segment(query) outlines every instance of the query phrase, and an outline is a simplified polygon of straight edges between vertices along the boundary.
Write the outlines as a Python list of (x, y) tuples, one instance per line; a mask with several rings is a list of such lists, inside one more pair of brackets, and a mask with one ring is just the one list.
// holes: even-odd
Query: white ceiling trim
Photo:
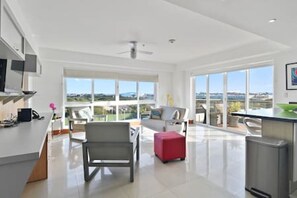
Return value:
[(74, 52), (62, 50), (44, 48), (40, 48), (40, 56), (41, 62), (46, 62), (44, 61), (50, 62), (61, 63), (69, 65), (75, 65), (83, 67), (93, 67), (95, 66), (104, 67), (107, 69), (114, 69), (143, 71), (150, 71), (157, 72), (155, 71), (166, 72), (173, 72), (177, 65), (171, 64), (154, 62), (150, 61), (144, 61), (128, 59), (115, 57), (98, 55), (94, 54), (90, 54), (78, 52)]

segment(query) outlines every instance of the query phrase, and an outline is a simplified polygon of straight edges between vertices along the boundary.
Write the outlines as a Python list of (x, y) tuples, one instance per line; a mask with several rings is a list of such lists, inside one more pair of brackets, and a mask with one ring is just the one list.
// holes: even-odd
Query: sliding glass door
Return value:
[(273, 66), (266, 66), (234, 71), (206, 75), (196, 76), (195, 83), (195, 102), (196, 106), (195, 111), (195, 119), (196, 123), (207, 124), (217, 127), (221, 127), (235, 130), (241, 132), (245, 132), (246, 130), (243, 126), (241, 118), (231, 115), (231, 113), (247, 109), (272, 108), (273, 106)]
[(223, 103), (224, 87), (224, 76), (223, 72), (218, 74), (213, 74), (209, 75), (209, 94), (210, 104), (209, 113), (208, 118), (209, 116), (209, 124), (213, 126), (222, 127), (223, 127), (224, 109)]
[(246, 70), (239, 70), (241, 71), (237, 71), (229, 72), (227, 74), (227, 127), (230, 128), (237, 129), (240, 131), (244, 130), (245, 131), (244, 127), (242, 125), (239, 121), (240, 121), (238, 116), (232, 116), (231, 114), (232, 112), (236, 112), (241, 110), (245, 110), (246, 102), (246, 74), (247, 76)]
[(206, 102), (207, 98), (207, 76), (205, 75), (201, 75), (203, 76), (197, 76), (195, 80), (195, 87), (196, 91), (195, 96), (196, 109), (195, 112), (195, 119), (196, 123), (202, 123), (206, 124), (206, 114), (207, 106)]

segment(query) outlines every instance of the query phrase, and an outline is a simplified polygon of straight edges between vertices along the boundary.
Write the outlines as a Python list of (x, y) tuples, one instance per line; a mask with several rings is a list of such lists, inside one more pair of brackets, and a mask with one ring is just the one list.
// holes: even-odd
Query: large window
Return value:
[(115, 101), (115, 80), (96, 79), (95, 81), (94, 79), (94, 101)]
[(155, 90), (155, 82), (122, 81), (110, 79), (85, 79), (65, 78), (66, 87), (66, 94), (65, 107), (70, 106), (84, 106), (87, 102), (93, 111), (95, 121), (101, 121), (105, 120), (110, 121), (127, 120), (147, 117), (151, 108), (155, 106), (155, 99), (156, 95)]
[(139, 82), (139, 99), (142, 100), (154, 100), (155, 94), (154, 95), (155, 91), (154, 83), (150, 82)]
[(97, 121), (116, 121), (116, 106), (94, 106), (94, 120)]
[(67, 99), (66, 97), (67, 102), (91, 102), (92, 98), (92, 83), (90, 79), (69, 78), (68, 78), (67, 77), (66, 84), (66, 90), (67, 90), (66, 95)]
[(137, 105), (122, 105), (124, 106), (119, 106), (119, 120), (124, 120), (137, 119)]
[(130, 81), (119, 81), (119, 96), (120, 100), (137, 100), (137, 86), (136, 82)]

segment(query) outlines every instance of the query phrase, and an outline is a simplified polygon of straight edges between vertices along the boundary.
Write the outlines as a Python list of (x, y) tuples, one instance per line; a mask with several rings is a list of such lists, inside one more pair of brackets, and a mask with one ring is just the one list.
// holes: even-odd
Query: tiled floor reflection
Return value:
[(234, 134), (220, 131), (199, 126), (193, 126), (189, 128), (187, 139), (187, 157), (185, 161), (178, 160), (164, 164), (153, 154), (153, 132), (149, 130), (145, 130), (141, 137), (141, 154), (139, 163), (136, 166), (134, 183), (129, 182), (129, 168), (103, 168), (90, 183), (84, 183), (82, 161), (82, 149), (80, 143), (70, 142), (67, 135), (63, 135), (53, 138), (49, 144), (49, 175), (47, 180), (31, 183), (26, 186), (22, 198), (47, 197), (57, 198), (64, 197), (78, 198), (76, 197), (131, 198), (136, 197), (173, 198), (178, 197), (182, 198), (201, 197), (205, 198), (244, 197), (253, 197), (244, 190), (245, 176), (244, 170), (245, 162), (245, 149), (244, 136)]

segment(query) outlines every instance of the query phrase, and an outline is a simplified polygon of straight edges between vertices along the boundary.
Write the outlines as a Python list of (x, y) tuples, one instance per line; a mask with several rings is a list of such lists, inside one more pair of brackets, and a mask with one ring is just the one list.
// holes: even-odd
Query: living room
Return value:
[[(40, 113), (51, 112), (49, 104), (55, 103), (55, 113), (62, 118), (64, 129), (68, 129), (65, 119), (66, 107), (73, 106), (94, 106), (115, 107), (118, 118), (121, 105), (134, 105), (149, 104), (155, 107), (169, 105), (168, 96), (172, 97), (173, 106), (190, 109), (188, 119), (194, 122), (189, 128), (186, 160), (164, 164), (160, 162), (153, 152), (153, 131), (146, 129), (141, 136), (141, 152), (139, 165), (135, 172), (136, 179), (133, 184), (129, 183), (126, 169), (106, 169), (88, 183), (84, 183), (83, 176), (81, 143), (70, 141), (67, 134), (54, 135), (49, 144), (49, 176), (47, 180), (28, 184), (25, 188), (22, 197), (39, 197), (43, 195), (49, 197), (93, 197), (97, 196), (120, 197), (195, 197), (199, 196), (214, 197), (219, 194), (223, 197), (252, 197), (244, 188), (244, 150), (245, 146), (244, 135), (229, 131), (226, 123), (222, 128), (211, 125), (210, 117), (206, 119), (204, 124), (196, 125), (195, 78), (202, 75), (221, 74), (225, 75), (223, 84), (226, 88), (227, 72), (246, 70), (272, 66), (272, 107), (279, 103), (296, 102), (297, 92), (293, 89), (287, 89), (286, 64), (296, 63), (297, 44), (295, 20), (297, 17), (294, 11), (295, 2), (275, 2), (267, 5), (262, 2), (250, 2), (211, 1), (207, 2), (190, 0), (183, 2), (172, 0), (139, 1), (131, 0), (124, 2), (118, 1), (90, 2), (86, 3), (78, 1), (70, 2), (49, 1), (41, 2), (34, 0), (25, 1), (13, 0), (6, 3), (10, 9), (22, 31), (42, 65), (42, 70), (38, 75), (25, 73), (24, 90), (36, 91), (33, 97), (25, 101), (0, 103), (0, 119), (7, 119), (12, 112), (15, 116), (19, 107), (29, 107)], [(132, 102), (119, 100), (95, 103), (93, 99), (87, 103), (72, 103), (67, 101), (67, 78), (80, 79), (107, 79), (115, 81), (114, 92), (117, 98), (120, 94), (119, 81), (134, 81), (138, 90), (141, 82), (152, 82), (154, 98), (145, 102), (136, 100)], [(197, 184), (209, 190), (192, 190)], [(136, 120), (140, 121), (141, 115), (137, 110)], [(227, 154), (237, 156), (239, 160), (231, 158)], [(227, 123), (227, 115), (220, 118)], [(215, 163), (229, 165), (224, 168)], [(152, 185), (150, 193), (146, 187)], [(133, 54), (134, 49), (138, 49), (137, 54)], [(227, 107), (223, 107), (225, 114), (227, 113)], [(56, 187), (60, 193), (53, 192)], [(196, 193), (187, 193), (188, 190)], [(232, 174), (231, 167), (235, 169)], [(199, 156), (199, 151), (204, 154)], [(198, 158), (202, 163), (197, 163)]]

